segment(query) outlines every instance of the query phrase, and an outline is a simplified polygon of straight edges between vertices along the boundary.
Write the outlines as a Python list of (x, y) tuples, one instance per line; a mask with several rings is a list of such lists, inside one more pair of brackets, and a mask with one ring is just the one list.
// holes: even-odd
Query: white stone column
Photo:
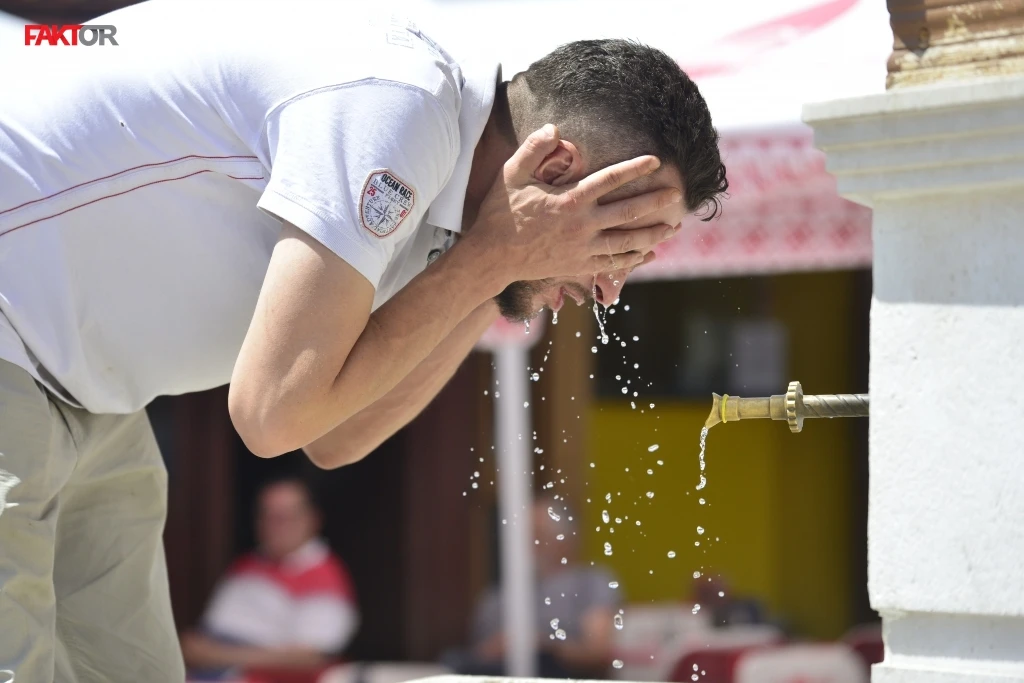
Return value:
[(869, 589), (872, 606), (883, 615), (886, 655), (871, 676), (876, 683), (939, 683), (1024, 681), (1024, 77), (893, 90), (879, 96), (807, 106), (804, 113), (843, 196), (873, 208), (874, 288), (871, 314), (870, 420)]

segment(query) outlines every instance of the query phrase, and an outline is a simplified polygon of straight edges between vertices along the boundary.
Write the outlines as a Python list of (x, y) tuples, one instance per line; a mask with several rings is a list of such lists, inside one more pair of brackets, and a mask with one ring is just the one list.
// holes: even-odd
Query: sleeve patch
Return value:
[(413, 209), (415, 201), (415, 192), (411, 186), (400, 179), (388, 169), (378, 169), (370, 172), (364, 183), (360, 199), (360, 215), (362, 226), (377, 237), (384, 238), (395, 231)]

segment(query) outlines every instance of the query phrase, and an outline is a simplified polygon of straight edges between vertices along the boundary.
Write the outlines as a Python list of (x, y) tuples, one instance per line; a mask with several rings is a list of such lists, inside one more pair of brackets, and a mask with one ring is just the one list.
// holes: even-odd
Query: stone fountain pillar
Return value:
[(869, 565), (869, 591), (873, 607), (883, 615), (886, 659), (872, 671), (873, 682), (931, 683), (1024, 680), (1024, 2), (1013, 0), (957, 3), (938, 0), (889, 0), (896, 40), (886, 94), (805, 107), (805, 116), (843, 196), (873, 208), (874, 290), (871, 315)]

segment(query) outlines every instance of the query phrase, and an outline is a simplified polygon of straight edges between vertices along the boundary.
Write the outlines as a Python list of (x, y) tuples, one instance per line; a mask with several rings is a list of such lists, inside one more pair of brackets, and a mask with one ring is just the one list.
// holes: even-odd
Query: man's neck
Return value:
[(464, 204), (462, 227), (463, 235), (471, 228), (479, 212), (482, 202), (498, 178), (504, 165), (517, 149), (507, 94), (508, 82), (499, 82), (496, 91), (494, 104), (480, 139), (475, 149)]

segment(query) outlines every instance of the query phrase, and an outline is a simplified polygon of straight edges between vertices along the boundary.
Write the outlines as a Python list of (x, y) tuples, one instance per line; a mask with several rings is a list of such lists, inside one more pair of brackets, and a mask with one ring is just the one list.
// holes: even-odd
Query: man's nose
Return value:
[(620, 270), (612, 273), (598, 275), (595, 283), (596, 287), (595, 298), (602, 305), (607, 307), (613, 304), (618, 298), (628, 275), (628, 271), (624, 270)]

